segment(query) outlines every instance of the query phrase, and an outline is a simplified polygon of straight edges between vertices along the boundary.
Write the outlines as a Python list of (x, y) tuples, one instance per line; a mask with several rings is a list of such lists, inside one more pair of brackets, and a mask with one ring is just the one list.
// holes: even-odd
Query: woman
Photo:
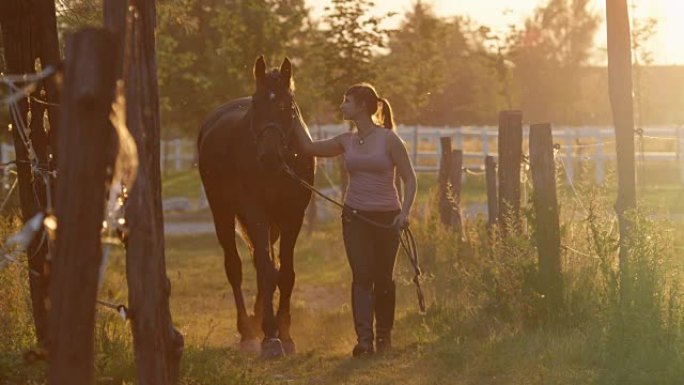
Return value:
[[(364, 83), (353, 86), (347, 90), (340, 108), (344, 119), (354, 122), (357, 131), (344, 133), (327, 140), (312, 141), (301, 116), (295, 130), (300, 147), (306, 153), (320, 157), (331, 157), (343, 155), (349, 179), (343, 210), (343, 235), (346, 252), (353, 276), (352, 291), (352, 304), (357, 343), (353, 350), (353, 356), (362, 356), (374, 353), (373, 337), (373, 323), (375, 314), (375, 347), (380, 352), (391, 349), (391, 331), (394, 323), (395, 303), (395, 284), (393, 278), (394, 266), (399, 245), (400, 229), (408, 226), (410, 212), (416, 193), (416, 177), (404, 144), (395, 132), (392, 111), (387, 100), (379, 97), (373, 86)], [(394, 182), (395, 168), (404, 183), (404, 202), (400, 203)]]

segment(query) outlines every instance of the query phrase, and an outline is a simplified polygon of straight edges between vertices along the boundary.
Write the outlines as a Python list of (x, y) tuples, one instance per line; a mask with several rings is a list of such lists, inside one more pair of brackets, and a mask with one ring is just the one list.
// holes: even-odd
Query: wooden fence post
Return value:
[[(6, 70), (13, 74), (27, 74), (35, 72), (36, 59), (40, 58), (43, 66), (56, 64), (60, 61), (57, 41), (54, 2), (45, 1), (3, 0), (0, 12), (0, 23)], [(38, 348), (48, 347), (48, 316), (46, 307), (49, 278), (48, 274), (47, 247), (45, 242), (40, 242), (41, 237), (39, 234), (28, 247), (26, 252), (33, 257), (28, 260), (28, 267), (33, 273), (28, 275), (34, 324)], [(28, 151), (19, 134), (19, 122), (13, 119), (15, 129), (12, 132), (17, 164), (17, 182), (22, 220), (25, 222), (44, 209), (47, 200), (45, 184), (43, 178), (34, 178), (29, 159)], [(58, 125), (55, 106), (51, 106), (48, 113), (51, 129), (48, 134), (43, 125), (43, 119), (35, 118), (30, 121), (30, 139), (39, 162), (52, 171), (54, 166), (50, 159), (48, 152)], [(33, 117), (42, 117), (47, 107), (30, 98), (23, 98), (17, 102), (18, 117), (28, 125), (29, 108)], [(48, 101), (55, 103), (59, 102), (57, 89), (53, 79), (47, 79), (44, 83)], [(41, 84), (29, 95), (41, 98)], [(54, 186), (54, 180), (50, 180), (51, 186)]]
[(498, 151), (499, 157), (498, 161), (499, 165), (498, 170), (499, 194), (498, 198), (499, 202), (499, 225), (503, 235), (507, 234), (508, 230), (516, 226), (519, 218), (520, 201), (521, 197), (520, 184), (522, 152), (522, 111), (502, 111), (499, 116), (499, 132)]
[(497, 223), (498, 217), (498, 197), (497, 188), (496, 167), (496, 163), (493, 156), (485, 156), (485, 171), (488, 207), (488, 226), (490, 229)]
[(441, 222), (446, 226), (451, 226), (451, 222), (453, 206), (450, 200), (449, 187), (449, 181), (451, 174), (452, 163), (451, 150), (451, 137), (441, 137), (440, 140), (441, 155), (440, 162), (440, 166), (438, 176), (438, 204)]
[(452, 150), (451, 155), (451, 168), (450, 177), (453, 206), (452, 216), (452, 224), (455, 231), (463, 236), (463, 224), (460, 201), (461, 195), (463, 164), (463, 151), (459, 149), (460, 150)]
[(609, 96), (615, 129), (618, 184), (618, 192), (615, 207), (620, 228), (619, 255), (621, 272), (625, 267), (628, 257), (629, 239), (633, 224), (631, 219), (626, 216), (626, 212), (636, 207), (636, 194), (634, 124), (631, 35), (629, 15), (627, 0), (606, 1), (606, 12)]
[(138, 383), (142, 385), (178, 383), (184, 342), (183, 337), (173, 326), (169, 305), (171, 285), (166, 273), (162, 203), (161, 199), (160, 134), (159, 106), (155, 48), (156, 3), (152, 0), (136, 0), (134, 6), (119, 0), (104, 0), (105, 25), (115, 32), (125, 55), (119, 63), (126, 87), (126, 102), (127, 124), (138, 150), (139, 164), (136, 181), (129, 193), (126, 212), (126, 222), (129, 228), (126, 251), (126, 267), (132, 330)]
[(116, 51), (113, 36), (103, 29), (85, 29), (76, 33), (67, 40), (66, 70), (61, 119), (62, 132), (59, 137), (59, 172), (60, 182), (57, 187), (56, 217), (58, 221), (55, 257), (52, 264), (52, 273), (50, 321), (50, 353), (49, 384), (91, 384), (93, 379), (93, 344), (98, 274), (102, 253), (100, 237), (103, 218), (103, 200), (109, 149), (112, 145), (109, 117), (115, 80), (114, 67)]
[(530, 129), (529, 145), (530, 149), (530, 164), (533, 186), (533, 202), (535, 213), (535, 230), (539, 261), (539, 271), (542, 290), (548, 315), (558, 314), (562, 304), (562, 281), (560, 255), (560, 231), (558, 207), (556, 188), (555, 168), (552, 132), (550, 123), (532, 125)]

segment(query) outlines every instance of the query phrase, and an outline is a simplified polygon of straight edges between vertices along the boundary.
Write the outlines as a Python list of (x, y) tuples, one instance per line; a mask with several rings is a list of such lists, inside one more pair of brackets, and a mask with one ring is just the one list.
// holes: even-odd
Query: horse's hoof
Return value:
[(240, 351), (251, 354), (259, 354), (261, 349), (258, 339), (245, 339), (247, 340), (240, 341)]
[(272, 359), (282, 357), (285, 353), (283, 349), (283, 345), (280, 339), (276, 338), (269, 338), (263, 340), (261, 344), (261, 358), (266, 359)]
[(282, 343), (283, 349), (286, 355), (294, 355), (296, 352), (296, 347), (294, 341), (290, 339), (291, 340), (283, 340)]

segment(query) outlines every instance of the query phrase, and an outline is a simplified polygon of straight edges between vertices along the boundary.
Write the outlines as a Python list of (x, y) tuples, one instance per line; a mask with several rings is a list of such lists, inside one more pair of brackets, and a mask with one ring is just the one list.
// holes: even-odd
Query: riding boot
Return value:
[(353, 282), (352, 287), (352, 306), (355, 330), (357, 335), (357, 343), (353, 350), (353, 356), (355, 357), (372, 354), (374, 352), (373, 345), (373, 291), (371, 287), (364, 286)]
[(375, 300), (376, 335), (376, 348), (378, 352), (386, 351), (391, 348), (391, 333), (393, 326), (395, 313), (396, 291), (395, 283), (392, 281), (389, 285), (382, 287), (376, 287)]

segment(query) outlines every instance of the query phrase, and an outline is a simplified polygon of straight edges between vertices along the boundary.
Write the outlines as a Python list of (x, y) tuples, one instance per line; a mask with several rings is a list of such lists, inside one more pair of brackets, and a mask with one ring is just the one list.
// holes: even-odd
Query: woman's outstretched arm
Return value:
[(319, 157), (332, 157), (340, 155), (345, 151), (342, 143), (342, 137), (349, 134), (345, 133), (336, 136), (330, 139), (314, 141), (311, 137), (306, 123), (304, 122), (298, 109), (293, 122), (293, 128), (300, 149), (306, 154)]

